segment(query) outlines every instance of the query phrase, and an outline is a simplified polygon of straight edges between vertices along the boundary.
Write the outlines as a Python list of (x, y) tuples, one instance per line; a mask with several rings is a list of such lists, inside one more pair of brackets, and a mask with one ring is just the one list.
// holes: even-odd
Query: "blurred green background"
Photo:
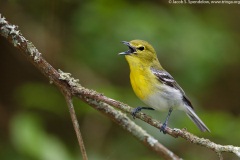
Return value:
[[(155, 48), (161, 63), (175, 78), (190, 98), (195, 107), (197, 113), (210, 129), (212, 133), (201, 133), (183, 112), (175, 111), (170, 119), (169, 127), (186, 128), (191, 132), (199, 136), (207, 138), (217, 143), (224, 144), (240, 145), (240, 96), (240, 5), (174, 5), (167, 2), (156, 1), (117, 0), (113, 1), (101, 0), (80, 1), (74, 0), (44, 0), (40, 1), (22, 0), (0, 0), (0, 11), (11, 23), (18, 25), (23, 35), (35, 45), (47, 60), (57, 69), (72, 73), (73, 77), (78, 78), (83, 86), (90, 88), (135, 107), (144, 105), (134, 94), (131, 88), (129, 80), (129, 68), (124, 58), (116, 54), (128, 48), (119, 42), (125, 40), (142, 39), (150, 42)], [(81, 159), (81, 155), (66, 104), (63, 97), (59, 91), (14, 48), (4, 38), (0, 36), (0, 70), (1, 74), (0, 85), (0, 160), (14, 159), (21, 160), (72, 160)], [(110, 120), (79, 100), (74, 98), (75, 107), (89, 158), (100, 160), (119, 160), (126, 159), (153, 160), (160, 159), (157, 155), (148, 149)], [(203, 159), (208, 160), (219, 159), (214, 152), (202, 147), (191, 144), (179, 138), (175, 139), (136, 119), (135, 122), (157, 138), (164, 145), (184, 159)], [(167, 113), (147, 111), (144, 112), (159, 120), (164, 120)], [(224, 154), (225, 159), (238, 159), (233, 154)]]

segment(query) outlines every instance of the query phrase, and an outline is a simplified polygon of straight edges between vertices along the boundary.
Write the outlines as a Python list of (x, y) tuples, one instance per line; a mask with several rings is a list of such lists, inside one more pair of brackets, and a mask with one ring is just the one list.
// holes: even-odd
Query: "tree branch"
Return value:
[(79, 124), (77, 119), (74, 107), (72, 101), (71, 93), (67, 90), (62, 90), (62, 92), (64, 96), (68, 106), (69, 110), (73, 125), (78, 141), (80, 148), (80, 150), (82, 154), (83, 160), (88, 160), (87, 154), (86, 151), (82, 137), (80, 130)]
[[(236, 156), (240, 157), (240, 147), (238, 147), (230, 145), (223, 145), (217, 144), (213, 142), (208, 139), (200, 138), (190, 133), (183, 129), (184, 130), (176, 129), (177, 128), (172, 129), (168, 127), (166, 129), (166, 133), (170, 135), (175, 138), (180, 137), (188, 141), (188, 142), (203, 146), (215, 151), (220, 158), (222, 157), (222, 152), (227, 152), (236, 154)], [(80, 98), (82, 99), (84, 98), (82, 95), (89, 97), (100, 102), (103, 102), (110, 105), (115, 107), (127, 113), (131, 114), (133, 110), (131, 107), (123, 103), (107, 97), (95, 91), (89, 90), (85, 88), (74, 88), (74, 94)], [(137, 113), (136, 117), (142, 120), (156, 128), (160, 129), (162, 125), (163, 124), (158, 121), (143, 113)]]
[[(95, 91), (87, 89), (81, 86), (76, 79), (72, 78), (70, 74), (55, 70), (41, 55), (41, 54), (31, 42), (25, 39), (19, 31), (17, 26), (9, 24), (0, 13), (0, 34), (8, 40), (12, 44), (19, 49), (24, 56), (37, 68), (52, 82), (61, 90), (67, 91), (71, 96), (75, 96), (79, 98), (94, 108), (98, 110), (106, 115), (116, 122), (116, 123), (129, 132), (144, 144), (160, 155), (166, 159), (179, 159), (179, 157), (177, 156), (161, 144), (159, 142), (140, 127), (130, 120), (126, 115), (110, 106), (113, 106), (127, 113), (131, 113), (132, 108), (127, 105), (107, 97)], [(180, 137), (192, 143), (200, 145), (209, 148), (217, 153), (220, 159), (222, 157), (221, 152), (228, 152), (233, 153), (240, 157), (240, 147), (229, 145), (222, 145), (214, 143), (207, 139), (200, 138), (184, 130), (176, 129), (172, 129), (168, 127), (166, 129), (166, 133), (176, 138)], [(138, 113), (136, 117), (159, 129), (162, 125), (161, 123), (154, 119), (142, 113)], [(67, 100), (68, 106), (71, 101)]]

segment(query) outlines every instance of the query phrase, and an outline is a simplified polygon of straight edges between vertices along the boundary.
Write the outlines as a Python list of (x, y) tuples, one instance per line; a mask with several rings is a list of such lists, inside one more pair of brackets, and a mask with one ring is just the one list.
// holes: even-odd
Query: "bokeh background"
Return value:
[[(240, 50), (240, 5), (209, 5), (171, 4), (162, 1), (124, 0), (109, 1), (105, 0), (51, 0), (34, 1), (28, 0), (0, 0), (0, 12), (12, 23), (18, 26), (24, 36), (34, 44), (47, 60), (57, 69), (72, 73), (73, 77), (78, 78), (83, 86), (90, 88), (135, 107), (144, 105), (134, 94), (131, 88), (129, 80), (129, 68), (124, 58), (116, 54), (128, 48), (119, 42), (123, 40), (142, 39), (150, 42), (155, 48), (162, 65), (172, 74), (188, 95), (195, 107), (197, 113), (210, 129), (212, 133), (201, 133), (185, 114), (179, 111), (174, 112), (169, 123), (169, 127), (184, 128), (200, 137), (204, 137), (221, 144), (230, 144), (240, 146)], [(4, 38), (0, 36), (0, 69), (1, 75), (0, 82), (0, 160), (16, 159), (21, 160), (72, 160), (81, 159), (81, 155), (66, 104), (63, 97), (59, 91), (14, 48)], [(124, 159), (155, 160), (159, 157), (110, 120), (78, 99), (74, 99), (75, 107), (89, 158), (99, 160), (120, 160)], [(161, 133), (156, 129), (137, 119), (134, 121), (157, 138), (164, 145), (184, 159), (203, 159), (208, 160), (219, 159), (213, 151), (196, 145), (191, 144), (180, 138), (176, 139)], [(147, 111), (144, 112), (159, 120), (164, 120), (167, 113)], [(225, 159), (238, 159), (233, 154), (224, 154)]]

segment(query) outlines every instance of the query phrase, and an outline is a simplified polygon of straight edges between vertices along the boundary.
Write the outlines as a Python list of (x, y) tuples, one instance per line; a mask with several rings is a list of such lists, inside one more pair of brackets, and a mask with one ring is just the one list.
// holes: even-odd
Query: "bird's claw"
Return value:
[(163, 134), (166, 134), (166, 130), (167, 124), (165, 123), (164, 122), (160, 129), (160, 132), (163, 132)]
[(135, 107), (131, 113), (131, 116), (132, 114), (134, 120), (136, 118), (136, 114), (141, 111), (142, 108), (141, 107), (137, 107), (136, 108)]

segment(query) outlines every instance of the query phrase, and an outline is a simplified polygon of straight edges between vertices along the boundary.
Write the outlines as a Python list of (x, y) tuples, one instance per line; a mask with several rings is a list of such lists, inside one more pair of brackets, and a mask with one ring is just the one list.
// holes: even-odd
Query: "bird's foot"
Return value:
[(160, 130), (160, 132), (164, 132), (162, 133), (166, 134), (166, 129), (169, 118), (173, 110), (174, 109), (170, 108), (167, 116), (165, 121), (161, 127)]
[(132, 112), (131, 113), (131, 114), (133, 117), (134, 120), (136, 118), (136, 114), (142, 110), (142, 107), (137, 107), (135, 108), (134, 108)]
[(155, 110), (153, 108), (149, 107), (137, 107), (136, 109), (135, 107), (131, 113), (131, 114), (135, 120), (136, 117), (136, 114), (142, 110), (142, 109), (149, 110)]
[(160, 129), (160, 132), (163, 132), (163, 134), (166, 134), (166, 130), (167, 124), (168, 123), (164, 122)]

